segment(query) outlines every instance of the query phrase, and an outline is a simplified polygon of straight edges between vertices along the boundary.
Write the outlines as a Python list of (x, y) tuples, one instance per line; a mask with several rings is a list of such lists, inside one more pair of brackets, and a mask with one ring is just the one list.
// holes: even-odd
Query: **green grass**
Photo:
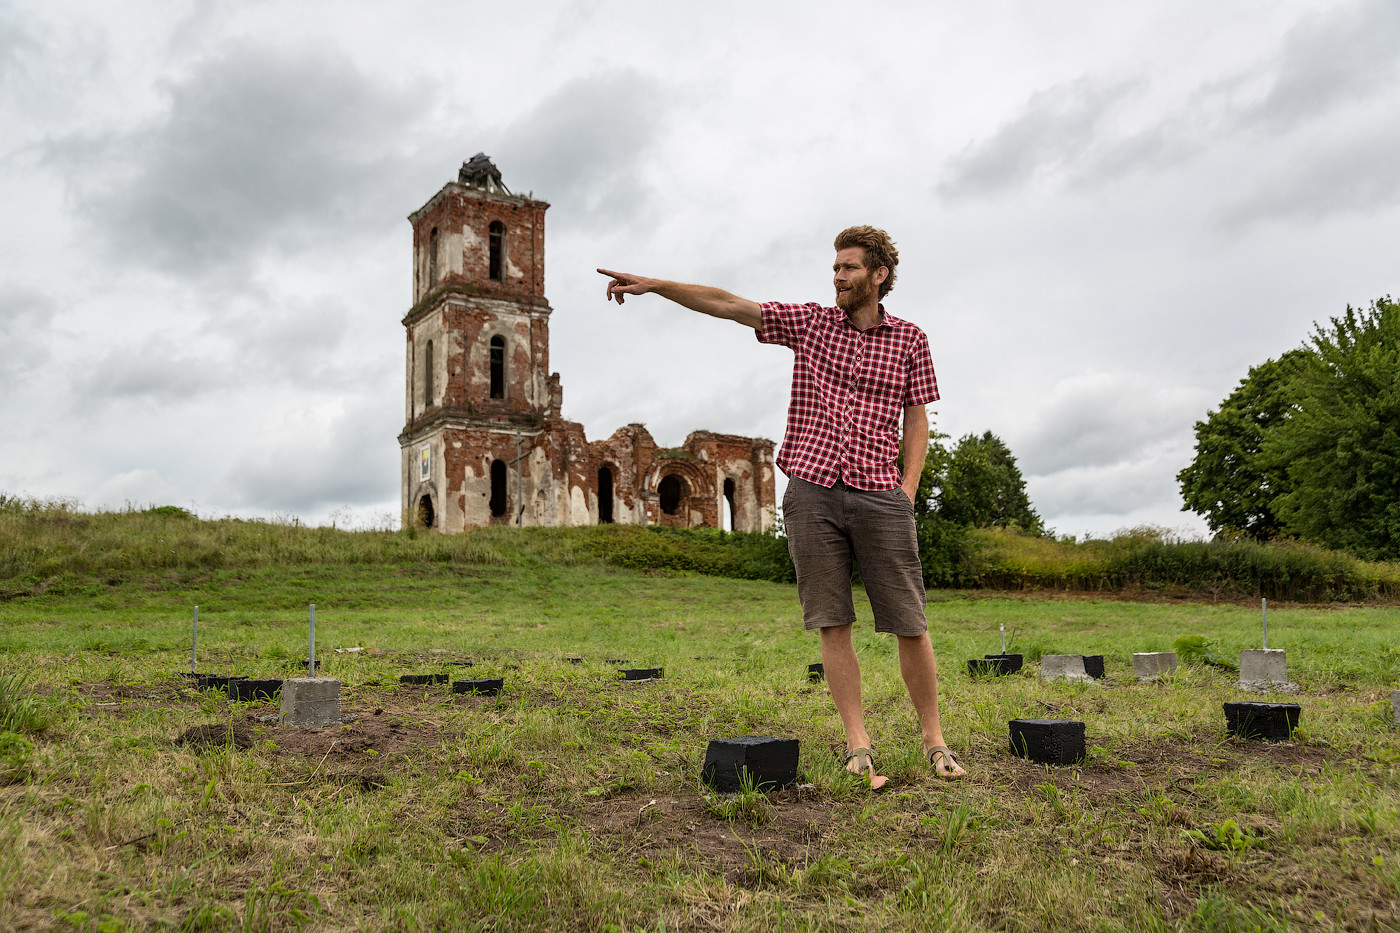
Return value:
[[(1258, 605), (932, 593), (928, 616), (940, 662), (945, 731), (972, 774), (960, 786), (937, 782), (920, 762), (917, 730), (889, 640), (873, 634), (858, 593), (866, 715), (890, 789), (874, 796), (841, 771), (839, 726), (824, 686), (807, 683), (806, 664), (819, 658), (790, 585), (552, 561), (532, 552), (544, 536), (520, 535), (521, 551), (498, 550), (489, 560), (277, 561), (242, 567), (171, 566), (84, 578), (0, 601), (0, 705), (30, 710), (44, 725), (0, 734), (0, 929), (745, 930), (868, 929), (1139, 930), (1390, 929), (1400, 921), (1400, 749), (1388, 699), (1400, 676), (1400, 609), (1270, 604), (1270, 646), (1286, 648), (1304, 717), (1294, 744), (1240, 743), (1224, 735), (1221, 702), (1240, 698), (1227, 671), (1191, 665), (1156, 686), (1131, 681), (1131, 652), (1169, 649), (1180, 635), (1203, 635), (1223, 657), (1258, 644)], [(276, 706), (234, 703), (187, 687), (191, 607), (200, 605), (200, 670), (283, 677), (305, 656), (307, 603), (315, 602), (321, 671), (342, 681), (354, 725), (312, 733), (258, 720)], [(746, 733), (798, 737), (802, 790), (717, 796), (698, 783), (707, 740)], [(969, 678), (964, 659), (997, 651), (1003, 623), (1013, 652), (1105, 654), (1108, 686), (1045, 685), (1032, 676)], [(1082, 768), (1046, 770), (1010, 756), (1006, 721), (1021, 716), (1082, 719), (1092, 747)], [(398, 688), (398, 675), (431, 671), (507, 679), (499, 698), (456, 698), (443, 688)], [(657, 683), (622, 684), (608, 657), (667, 670)], [(212, 726), (220, 739), (198, 747), (174, 739), (193, 727)]]

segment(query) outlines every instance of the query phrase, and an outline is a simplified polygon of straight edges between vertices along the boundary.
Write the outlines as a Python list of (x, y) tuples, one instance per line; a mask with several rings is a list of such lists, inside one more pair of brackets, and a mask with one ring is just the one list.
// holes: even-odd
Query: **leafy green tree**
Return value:
[(1263, 451), (1265, 436), (1288, 416), (1292, 408), (1287, 389), (1307, 363), (1310, 351), (1297, 349), (1252, 368), (1231, 394), (1203, 421), (1195, 422), (1196, 452), (1193, 461), (1177, 474), (1184, 502), (1183, 509), (1202, 514), (1214, 534), (1233, 529), (1263, 542), (1280, 533), (1280, 524), (1274, 510), (1274, 500), (1287, 489), (1286, 474), (1268, 461)]
[(1400, 305), (1385, 297), (1363, 312), (1348, 306), (1344, 315), (1315, 328), (1307, 362), (1286, 392), (1294, 410), (1266, 434), (1263, 447), (1265, 458), (1286, 471), (1288, 487), (1272, 503), (1285, 531), (1329, 547), (1345, 550), (1365, 559), (1400, 559)]
[(1024, 479), (1010, 450), (1000, 438), (989, 431), (980, 436), (969, 434), (960, 439), (950, 452), (938, 440), (946, 435), (931, 436), (930, 451), (925, 471), (929, 476), (928, 508), (941, 519), (957, 525), (976, 527), (1013, 527), (1034, 534), (1041, 534), (1044, 529), (1043, 522), (1033, 508), (1026, 493)]

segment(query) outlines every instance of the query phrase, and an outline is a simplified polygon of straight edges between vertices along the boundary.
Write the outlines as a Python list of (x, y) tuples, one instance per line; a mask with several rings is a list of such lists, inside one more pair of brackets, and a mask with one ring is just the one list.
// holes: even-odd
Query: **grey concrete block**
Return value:
[(1139, 681), (1146, 681), (1159, 679), (1162, 675), (1176, 672), (1178, 664), (1178, 659), (1175, 652), (1152, 652), (1148, 653), (1134, 653), (1133, 658), (1134, 673)]
[(1010, 740), (1013, 754), (1038, 763), (1058, 766), (1071, 765), (1083, 758), (1085, 754), (1085, 726), (1084, 722), (1041, 719), (1017, 719), (1009, 722)]
[(1289, 681), (1287, 676), (1286, 653), (1283, 649), (1247, 649), (1240, 652), (1240, 687), (1247, 690), (1278, 691), (1292, 692), (1298, 690), (1297, 685)]
[(281, 724), (317, 728), (341, 722), (341, 684), (337, 679), (321, 677), (289, 679), (283, 682), (281, 697)]
[(1080, 655), (1044, 655), (1041, 659), (1040, 680), (1045, 681), (1052, 681), (1059, 680), (1073, 682), (1089, 682), (1093, 680), (1085, 670), (1084, 657)]
[(785, 786), (796, 781), (800, 747), (798, 740), (761, 736), (745, 736), (729, 739), (713, 740), (708, 743), (702, 774), (703, 779), (717, 790), (723, 792), (736, 792), (742, 789), (741, 775), (746, 769), (753, 785), (766, 788), (772, 785)]
[(1297, 727), (1301, 711), (1298, 704), (1241, 702), (1223, 704), (1228, 729), (1231, 733), (1245, 738), (1278, 741), (1288, 740), (1293, 729)]

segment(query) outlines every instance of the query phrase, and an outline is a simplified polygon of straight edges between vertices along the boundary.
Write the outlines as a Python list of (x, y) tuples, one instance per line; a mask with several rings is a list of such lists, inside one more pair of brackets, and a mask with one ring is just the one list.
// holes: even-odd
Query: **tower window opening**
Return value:
[(491, 338), (490, 343), (490, 399), (505, 399), (505, 339), (498, 335)]
[(433, 507), (431, 497), (425, 493), (420, 499), (416, 511), (416, 524), (421, 527), (428, 528), (434, 527), (435, 521), (435, 511)]
[(498, 518), (505, 515), (508, 507), (507, 490), (507, 466), (503, 460), (497, 459), (491, 463), (491, 496), (489, 502), (491, 515)]
[(434, 389), (434, 354), (433, 341), (428, 339), (425, 349), (423, 375), (424, 408), (433, 405)]
[(661, 509), (666, 515), (677, 515), (681, 500), (686, 494), (685, 484), (681, 478), (673, 474), (663, 478), (658, 485), (658, 491)]
[(599, 469), (597, 478), (598, 500), (598, 518), (599, 524), (606, 524), (613, 523), (613, 505), (614, 487), (612, 470), (608, 466), (604, 466)]
[(436, 285), (438, 276), (439, 248), (439, 231), (435, 226), (430, 233), (428, 249), (428, 285), (430, 289)]
[(493, 281), (503, 281), (505, 238), (505, 225), (499, 221), (493, 221), (489, 226), (489, 278)]
[(721, 522), (723, 531), (733, 532), (736, 528), (735, 484), (733, 478), (726, 478), (723, 485), (723, 494), (725, 501), (725, 506), (722, 510)]

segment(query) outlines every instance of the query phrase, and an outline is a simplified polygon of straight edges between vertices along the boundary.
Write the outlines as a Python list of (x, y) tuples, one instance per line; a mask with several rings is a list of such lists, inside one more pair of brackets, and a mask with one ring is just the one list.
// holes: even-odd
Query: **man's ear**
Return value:
[(881, 265), (873, 274), (872, 278), (875, 285), (880, 285), (889, 278), (889, 267)]

